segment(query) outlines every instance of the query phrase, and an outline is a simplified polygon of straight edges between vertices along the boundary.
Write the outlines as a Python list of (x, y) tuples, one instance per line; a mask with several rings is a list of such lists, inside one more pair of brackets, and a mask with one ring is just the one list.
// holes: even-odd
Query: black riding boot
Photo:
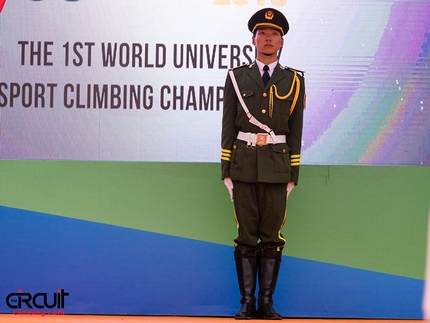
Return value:
[(257, 250), (247, 249), (243, 249), (239, 250), (235, 250), (234, 254), (235, 258), (236, 268), (240, 293), (242, 297), (240, 302), (241, 306), (239, 310), (235, 315), (235, 319), (250, 319), (255, 318), (256, 312), (256, 301), (255, 296), (257, 265)]
[(278, 313), (277, 313), (273, 307), (273, 301), (272, 296), (274, 293), (276, 285), (282, 257), (282, 251), (278, 251), (275, 249), (263, 249), (260, 251), (259, 264), (259, 274), (258, 272), (259, 282), (258, 307), (258, 318), (263, 319), (281, 320), (282, 316)]

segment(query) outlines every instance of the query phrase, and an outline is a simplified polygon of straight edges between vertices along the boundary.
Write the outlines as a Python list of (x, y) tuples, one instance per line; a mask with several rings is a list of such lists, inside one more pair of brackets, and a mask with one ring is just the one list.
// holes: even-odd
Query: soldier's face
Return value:
[(252, 44), (256, 47), (258, 52), (263, 54), (267, 56), (276, 54), (281, 47), (283, 46), (284, 42), (280, 31), (276, 29), (272, 28), (262, 28), (257, 30), (255, 36), (252, 37)]

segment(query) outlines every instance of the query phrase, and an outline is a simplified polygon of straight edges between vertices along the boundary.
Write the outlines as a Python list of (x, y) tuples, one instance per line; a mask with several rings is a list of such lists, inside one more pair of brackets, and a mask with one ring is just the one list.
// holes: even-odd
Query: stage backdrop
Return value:
[(300, 182), (289, 200), (287, 221), (283, 231), (287, 241), (275, 300), (280, 313), (290, 317), (420, 318), (424, 270), (427, 220), (430, 195), (430, 148), (430, 76), (429, 72), (430, 26), (430, 1), (192, 0), (183, 1), (43, 0), (0, 0), (0, 312), (22, 314), (233, 315), (238, 308), (239, 294), (235, 277), (232, 241), (236, 234), (231, 202), (220, 178), (220, 133), (223, 87), (228, 68), (253, 61), (255, 54), (246, 22), (255, 10), (271, 6), (285, 13), (292, 27), (286, 38), (280, 64), (306, 71), (307, 102)]
[(1, 72), (0, 95), (1, 118), (0, 159), (50, 159), (144, 161), (219, 162), (223, 86), (228, 68), (253, 61), (255, 54), (247, 22), (252, 13), (263, 5), (277, 8), (287, 16), (292, 29), (286, 36), (281, 63), (305, 71), (308, 107), (306, 114), (302, 162), (316, 164), (430, 165), (430, 155), (429, 26), (430, 1), (392, 1), (236, 0), (138, 1), (134, 0), (44, 1), (15, 0), (7, 1), (1, 14)]

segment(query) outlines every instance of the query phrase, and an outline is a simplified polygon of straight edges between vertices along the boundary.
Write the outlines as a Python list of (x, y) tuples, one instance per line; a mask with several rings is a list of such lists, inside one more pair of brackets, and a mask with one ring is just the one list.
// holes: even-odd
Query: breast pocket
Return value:
[[(292, 99), (291, 96), (286, 99), (280, 99), (275, 96), (274, 99), (274, 110), (273, 108), (274, 113), (284, 114), (289, 115), (290, 108), (292, 103)], [(280, 97), (282, 97), (286, 96), (287, 93), (278, 93)]]
[[(248, 109), (248, 110), (252, 111), (254, 108), (253, 99), (254, 101), (254, 91), (252, 90), (242, 90), (241, 93), (242, 98), (246, 105)], [(243, 108), (239, 101), (237, 108), (239, 112), (240, 111), (243, 111)]]

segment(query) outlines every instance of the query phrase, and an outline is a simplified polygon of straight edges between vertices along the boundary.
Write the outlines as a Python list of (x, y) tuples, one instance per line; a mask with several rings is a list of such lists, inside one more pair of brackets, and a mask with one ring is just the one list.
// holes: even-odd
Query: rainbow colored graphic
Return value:
[[(360, 54), (365, 46), (375, 40), (367, 29), (369, 24), (375, 24), (374, 18), (384, 13), (382, 11), (366, 12), (364, 6), (356, 6), (350, 9), (356, 14), (347, 37), (352, 39), (345, 39), (345, 45), (350, 49), (340, 48), (340, 56), (344, 51), (346, 56), (326, 57), (326, 62), (319, 60), (319, 64), (324, 64), (318, 75), (313, 76), (313, 65), (309, 72), (310, 82), (308, 87), (309, 99), (304, 139), (304, 161), (311, 163), (340, 164), (406, 165), (430, 165), (430, 94), (428, 90), (430, 82), (429, 72), (430, 30), (430, 2), (426, 1), (413, 4), (407, 1), (387, 2), (389, 15), (373, 56), (365, 56)], [(352, 48), (356, 48), (357, 56), (352, 56)], [(355, 28), (354, 22), (362, 28), (361, 32)]]

